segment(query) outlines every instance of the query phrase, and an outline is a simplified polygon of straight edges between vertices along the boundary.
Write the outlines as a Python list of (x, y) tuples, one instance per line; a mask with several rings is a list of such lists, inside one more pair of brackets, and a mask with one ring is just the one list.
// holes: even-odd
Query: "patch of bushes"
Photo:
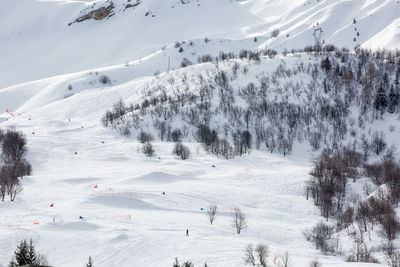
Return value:
[(178, 156), (183, 160), (185, 160), (189, 158), (190, 154), (190, 149), (186, 146), (181, 143), (182, 142), (177, 142), (175, 145), (173, 152), (174, 154)]

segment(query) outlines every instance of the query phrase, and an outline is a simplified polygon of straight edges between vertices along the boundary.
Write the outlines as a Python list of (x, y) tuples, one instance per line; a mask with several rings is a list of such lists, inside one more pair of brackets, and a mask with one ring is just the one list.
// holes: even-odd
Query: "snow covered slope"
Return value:
[[(91, 19), (67, 26), (81, 15), (102, 6), (106, 6), (109, 1), (33, 0), (1, 0), (0, 5), (0, 68), (1, 75), (0, 88), (17, 84), (22, 82), (44, 78), (56, 75), (119, 64), (139, 59), (177, 41), (210, 38), (238, 40), (255, 37), (262, 37), (257, 46), (263, 47), (267, 46), (278, 50), (298, 48), (313, 44), (314, 40), (312, 34), (317, 25), (322, 28), (324, 43), (332, 43), (340, 47), (345, 46), (351, 49), (358, 44), (374, 48), (382, 47), (394, 49), (399, 47), (399, 34), (390, 34), (398, 28), (396, 20), (400, 13), (400, 5), (398, 0), (370, 0), (366, 1), (352, 0), (342, 0), (338, 1), (324, 0), (291, 1), (259, 0), (235, 1), (229, 0), (198, 0), (183, 4), (179, 1), (141, 0), (137, 6), (126, 8), (128, 2), (124, 0), (114, 0), (114, 15), (102, 20)], [(372, 38), (378, 33), (385, 36), (385, 44)], [(277, 38), (271, 38), (271, 32), (277, 29), (281, 30)], [(244, 49), (253, 48), (243, 44)]]
[[(206, 261), (209, 266), (243, 266), (243, 250), (248, 243), (266, 243), (270, 248), (269, 265), (274, 266), (273, 258), (286, 250), (290, 252), (294, 266), (305, 266), (317, 256), (325, 266), (361, 266), (359, 263), (344, 263), (344, 256), (325, 256), (315, 250), (313, 245), (305, 240), (302, 231), (311, 227), (321, 219), (319, 209), (304, 197), (304, 185), (309, 176), (311, 155), (308, 146), (297, 146), (293, 155), (286, 158), (276, 154), (254, 151), (249, 155), (229, 160), (221, 159), (206, 153), (196, 141), (188, 143), (192, 152), (191, 160), (182, 161), (172, 155), (173, 143), (154, 142), (157, 157), (147, 158), (140, 151), (140, 145), (135, 138), (123, 138), (115, 131), (102, 127), (100, 118), (120, 97), (129, 103), (142, 101), (142, 89), (150, 84), (165, 83), (173, 78), (177, 81), (185, 79), (191, 81), (200, 74), (216, 71), (217, 65), (206, 63), (153, 76), (130, 80), (130, 66), (124, 65), (92, 71), (60, 76), (11, 87), (0, 91), (0, 105), (13, 112), (14, 118), (8, 113), (1, 114), (2, 127), (16, 127), (28, 136), (29, 158), (34, 170), (34, 175), (23, 179), (24, 192), (13, 202), (1, 203), (0, 263), (6, 264), (12, 255), (12, 249), (24, 238), (32, 238), (54, 266), (81, 266), (90, 254), (94, 257), (96, 266), (171, 266), (175, 256), (183, 260), (191, 259), (196, 266), (202, 266)], [(250, 80), (264, 72), (271, 73), (283, 62), (281, 57), (274, 60), (263, 58), (261, 63), (242, 61), (248, 68)], [(248, 217), (248, 229), (240, 235), (235, 234), (231, 215), (234, 208), (240, 208)], [(204, 210), (210, 204), (218, 204), (219, 212), (213, 226), (209, 225)], [(300, 57), (292, 56), (285, 60), (289, 66), (300, 66), (311, 59), (305, 55)], [(373, 127), (385, 129), (396, 120), (392, 117)], [(233, 61), (219, 64), (220, 69), (230, 70)], [(103, 74), (111, 78), (110, 84), (98, 81)], [(395, 128), (391, 135), (398, 134), (399, 129)], [(184, 236), (187, 228), (190, 233), (189, 237)], [(364, 263), (362, 266), (380, 266)], [(196, 90), (195, 83), (189, 90)], [(78, 220), (81, 215), (86, 220)]]
[[(59, 266), (82, 266), (90, 254), (95, 258), (95, 266), (171, 266), (174, 258), (191, 259), (198, 267), (207, 262), (208, 266), (228, 267), (243, 266), (243, 249), (249, 243), (265, 242), (270, 248), (269, 266), (274, 266), (273, 257), (289, 250), (295, 266), (306, 266), (314, 257), (319, 257), (325, 266), (362, 266), (358, 263), (344, 263), (344, 256), (324, 256), (303, 238), (302, 231), (321, 220), (319, 209), (304, 198), (304, 185), (309, 176), (311, 155), (309, 146), (295, 145), (294, 154), (288, 157), (257, 151), (236, 159), (224, 160), (205, 152), (197, 142), (188, 142), (193, 156), (187, 161), (182, 161), (172, 155), (173, 144), (155, 141), (154, 145), (157, 156), (149, 159), (140, 153), (140, 145), (134, 137), (126, 138), (100, 124), (105, 111), (121, 98), (129, 103), (142, 101), (143, 90), (150, 85), (169, 83), (171, 79), (197, 81), (198, 74), (215, 72), (219, 68), (231, 71), (234, 61), (219, 65), (207, 63), (179, 70), (184, 59), (193, 63), (202, 55), (218, 56), (220, 51), (237, 53), (244, 48), (251, 50), (269, 48), (278, 50), (298, 48), (314, 44), (313, 33), (316, 27), (322, 27), (324, 42), (351, 48), (359, 44), (364, 47), (397, 49), (400, 45), (399, 28), (400, 5), (398, 0), (298, 0), (189, 0), (146, 0), (136, 1), (114, 0), (112, 13), (98, 15), (104, 19), (90, 19), (79, 22), (74, 21), (101, 7), (108, 7), (111, 1), (73, 0), (0, 0), (0, 124), (2, 128), (15, 127), (28, 135), (29, 158), (35, 175), (23, 179), (24, 192), (12, 203), (0, 203), (0, 264), (7, 264), (18, 241), (32, 237), (52, 265)], [(292, 66), (311, 63), (319, 67), (319, 60), (313, 61), (306, 55), (270, 60), (264, 57), (262, 64), (253, 66), (244, 59), (244, 65), (249, 64), (252, 80), (263, 72), (270, 73), (281, 64)], [(391, 141), (388, 145), (398, 145), (398, 117), (391, 115), (364, 131), (384, 130)], [(249, 228), (239, 236), (233, 232), (231, 212), (238, 207), (248, 216)], [(210, 204), (216, 204), (220, 209), (214, 226), (210, 226), (203, 210)], [(271, 32), (279, 29), (279, 36), (271, 38)], [(236, 86), (243, 86), (249, 81), (242, 79)], [(184, 236), (187, 228), (191, 236)], [(383, 255), (377, 257), (384, 263)]]
[(364, 43), (363, 47), (368, 48), (369, 46), (373, 48), (377, 48), (381, 49), (385, 48), (390, 49), (399, 49), (400, 45), (399, 43), (400, 35), (400, 19), (396, 19), (386, 27), (374, 36), (368, 41)]

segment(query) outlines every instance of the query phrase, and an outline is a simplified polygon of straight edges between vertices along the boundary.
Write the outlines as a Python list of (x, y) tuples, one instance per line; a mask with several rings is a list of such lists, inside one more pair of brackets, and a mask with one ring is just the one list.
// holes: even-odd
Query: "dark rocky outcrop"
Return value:
[(95, 4), (89, 9), (94, 9), (88, 12), (87, 13), (83, 12), (84, 14), (80, 16), (72, 22), (67, 25), (69, 26), (74, 23), (79, 22), (85, 21), (91, 19), (98, 20), (102, 20), (110, 17), (114, 15), (114, 5), (112, 1), (107, 1), (108, 5), (95, 9)]
[(123, 10), (127, 10), (126, 9), (138, 6), (140, 4), (140, 0), (137, 0), (136, 3), (131, 3), (131, 0), (127, 0), (128, 3), (125, 5), (125, 9)]

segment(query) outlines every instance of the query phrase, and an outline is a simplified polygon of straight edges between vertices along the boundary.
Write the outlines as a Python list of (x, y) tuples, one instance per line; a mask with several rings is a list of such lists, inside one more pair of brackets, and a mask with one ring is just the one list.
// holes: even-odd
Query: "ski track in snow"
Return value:
[[(154, 143), (157, 157), (148, 158), (137, 152), (138, 143), (133, 139), (126, 140), (101, 127), (81, 128), (73, 121), (48, 122), (37, 116), (26, 126), (26, 118), (17, 118), (4, 124), (15, 125), (28, 136), (29, 158), (34, 168), (34, 175), (23, 179), (24, 190), (14, 203), (2, 203), (0, 242), (1, 262), (5, 264), (12, 255), (12, 249), (21, 239), (31, 238), (38, 244), (38, 250), (46, 255), (57, 266), (82, 266), (89, 254), (93, 256), (97, 266), (170, 266), (175, 256), (183, 260), (190, 259), (197, 265), (207, 263), (211, 266), (243, 266), (243, 249), (249, 243), (265, 242), (270, 248), (271, 256), (289, 249), (296, 266), (305, 266), (310, 259), (321, 255), (303, 238), (302, 231), (320, 219), (319, 210), (304, 198), (304, 183), (310, 169), (308, 161), (299, 161), (264, 152), (254, 151), (249, 155), (230, 160), (219, 159), (200, 150), (199, 154), (193, 153), (192, 158), (186, 161), (179, 160), (171, 154), (173, 143)], [(239, 208), (247, 215), (249, 228), (240, 235), (234, 233), (231, 215), (234, 208)], [(207, 208), (209, 204), (218, 204), (219, 210), (214, 225), (210, 225), (202, 208)], [(323, 260), (325, 266), (344, 266), (340, 258), (328, 257)], [(187, 228), (191, 236), (184, 236)], [(33, 128), (37, 131), (35, 135), (30, 134)], [(360, 266), (349, 262), (348, 266)], [(80, 221), (78, 216), (84, 216), (84, 220)], [(55, 206), (49, 207), (52, 202)]]

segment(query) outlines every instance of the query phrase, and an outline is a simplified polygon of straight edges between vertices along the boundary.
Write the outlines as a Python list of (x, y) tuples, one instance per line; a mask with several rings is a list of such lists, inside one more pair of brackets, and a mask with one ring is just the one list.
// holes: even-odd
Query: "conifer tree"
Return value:
[(330, 71), (332, 67), (332, 63), (330, 62), (329, 57), (325, 57), (327, 58), (321, 61), (321, 68), (325, 70), (327, 72), (329, 72)]
[(26, 240), (22, 240), (24, 241), (21, 241), (16, 250), (14, 251), (15, 261), (12, 261), (11, 266), (20, 266), (32, 263), (29, 260), (29, 250), (28, 245)]
[(399, 104), (400, 99), (399, 92), (395, 90), (395, 88), (393, 84), (390, 88), (388, 99), (388, 111), (389, 113), (393, 113), (397, 110), (396, 109)]
[(47, 265), (47, 260), (44, 256), (37, 253), (33, 243), (32, 238), (29, 242), (29, 243), (25, 240), (21, 241), (17, 248), (14, 252), (14, 256), (12, 261), (11, 261), (9, 265), (10, 267), (23, 266), (40, 266)]
[(87, 264), (86, 262), (86, 267), (93, 267), (94, 265), (93, 266), (93, 261), (91, 256), (90, 255)]
[(176, 256), (175, 261), (173, 264), (173, 267), (180, 267), (180, 265), (178, 261), (178, 259)]
[(382, 83), (381, 83), (378, 89), (375, 99), (374, 105), (376, 110), (381, 110), (379, 111), (384, 112), (388, 104), (386, 93), (385, 89)]
[(33, 264), (37, 262), (37, 254), (36, 254), (32, 239), (31, 239), (28, 246), (28, 259), (30, 264)]

